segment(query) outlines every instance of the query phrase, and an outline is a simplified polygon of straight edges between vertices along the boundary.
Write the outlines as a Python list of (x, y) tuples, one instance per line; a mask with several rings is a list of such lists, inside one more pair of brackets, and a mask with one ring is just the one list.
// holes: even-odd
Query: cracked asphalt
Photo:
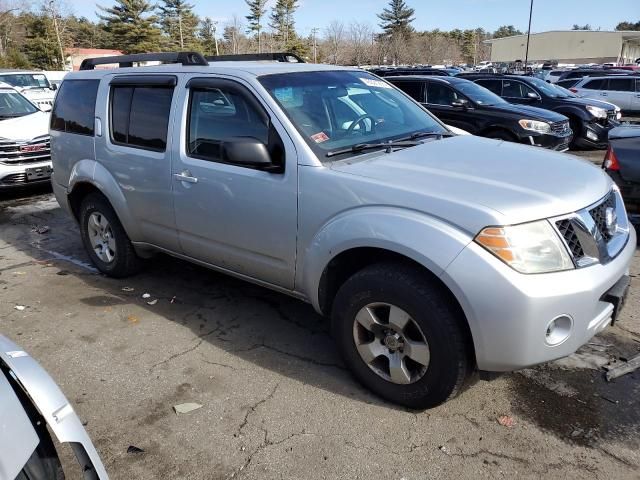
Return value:
[[(154, 258), (137, 277), (116, 281), (96, 273), (82, 249), (76, 224), (62, 213), (49, 190), (0, 195), (0, 332), (28, 350), (57, 381), (86, 425), (112, 479), (307, 479), (544, 478), (640, 478), (640, 370), (607, 384), (600, 366), (613, 358), (628, 358), (640, 353), (640, 250), (634, 259), (631, 296), (619, 322), (567, 360), (503, 376), (492, 382), (476, 381), (458, 398), (436, 409), (422, 412), (410, 411), (382, 401), (358, 385), (346, 371), (329, 337), (326, 322), (304, 303), (163, 255)], [(202, 404), (202, 408), (181, 416), (173, 412), (173, 405), (188, 402)], [(496, 421), (503, 414), (514, 418), (515, 426), (505, 428)], [(67, 469), (76, 467), (68, 451), (61, 448)], [(141, 453), (126, 453), (129, 445), (145, 450)], [(36, 230), (44, 225), (50, 228), (43, 234)]]

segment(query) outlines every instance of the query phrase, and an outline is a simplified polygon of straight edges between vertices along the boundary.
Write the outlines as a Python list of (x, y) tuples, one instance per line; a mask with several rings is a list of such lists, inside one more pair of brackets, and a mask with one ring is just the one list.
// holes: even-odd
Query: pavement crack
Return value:
[(152, 365), (149, 370), (151, 372), (156, 368), (160, 366), (168, 363), (197, 349), (205, 340), (209, 336), (218, 333), (222, 330), (223, 326), (219, 323), (216, 327), (209, 331), (198, 335), (198, 339), (195, 344), (185, 349), (170, 356), (163, 360)]
[(332, 362), (325, 362), (314, 359), (313, 358), (285, 351), (267, 344), (263, 342), (259, 344), (255, 344), (248, 348), (240, 350), (235, 350), (235, 352), (247, 352), (259, 349), (263, 349), (271, 351), (308, 363), (318, 366), (335, 368), (341, 370), (347, 370), (344, 366), (340, 364)]
[(249, 419), (250, 415), (255, 412), (258, 407), (273, 398), (280, 384), (278, 382), (268, 395), (254, 404), (249, 406), (249, 407), (242, 422), (237, 431), (237, 436), (241, 436), (243, 429), (247, 426)]

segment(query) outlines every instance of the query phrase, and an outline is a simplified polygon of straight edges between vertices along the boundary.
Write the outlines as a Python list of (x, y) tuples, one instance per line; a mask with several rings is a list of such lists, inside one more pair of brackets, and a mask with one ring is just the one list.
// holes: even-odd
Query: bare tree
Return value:
[(352, 64), (359, 66), (370, 62), (370, 40), (372, 37), (372, 29), (369, 24), (358, 22), (352, 22), (349, 28), (348, 35), (350, 43)]
[(331, 22), (325, 30), (325, 40), (326, 40), (329, 53), (329, 62), (337, 65), (341, 61), (341, 51), (344, 47), (345, 35), (345, 27), (343, 22), (335, 20)]

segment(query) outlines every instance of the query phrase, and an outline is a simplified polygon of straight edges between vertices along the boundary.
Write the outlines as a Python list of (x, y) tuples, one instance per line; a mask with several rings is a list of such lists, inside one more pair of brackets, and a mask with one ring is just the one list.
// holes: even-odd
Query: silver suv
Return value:
[[(412, 99), (382, 79), (358, 69), (321, 65), (250, 61), (207, 62), (201, 55), (184, 53), (129, 56), (87, 61), (82, 71), (69, 74), (62, 83), (52, 115), (51, 134), (54, 191), (61, 206), (79, 222), (83, 242), (93, 263), (108, 276), (123, 277), (137, 272), (142, 259), (161, 251), (305, 300), (331, 319), (333, 333), (346, 363), (358, 380), (384, 398), (416, 409), (436, 406), (457, 394), (474, 368), (484, 372), (510, 371), (569, 355), (615, 320), (629, 285), (628, 270), (637, 243), (616, 185), (599, 169), (574, 157), (502, 141), (455, 135)], [(128, 66), (147, 59), (178, 63), (136, 68)], [(118, 62), (126, 68), (92, 70), (101, 63)]]
[(583, 97), (606, 101), (615, 105), (626, 115), (640, 114), (640, 75), (629, 75), (627, 76), (585, 77), (572, 86), (570, 90), (580, 96)]

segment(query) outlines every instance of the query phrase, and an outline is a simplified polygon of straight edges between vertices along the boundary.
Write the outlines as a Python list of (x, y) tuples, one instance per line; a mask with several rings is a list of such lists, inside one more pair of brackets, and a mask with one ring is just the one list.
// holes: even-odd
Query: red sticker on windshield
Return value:
[(313, 136), (309, 137), (317, 143), (322, 143), (330, 139), (329, 138), (324, 132), (319, 132), (319, 133), (312, 135)]

